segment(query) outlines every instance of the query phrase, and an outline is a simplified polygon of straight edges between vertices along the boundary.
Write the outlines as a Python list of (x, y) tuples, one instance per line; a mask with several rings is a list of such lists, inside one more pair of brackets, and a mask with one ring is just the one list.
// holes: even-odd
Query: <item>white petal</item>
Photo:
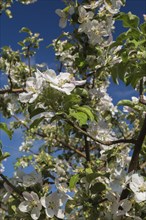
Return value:
[(83, 80), (79, 81), (75, 81), (75, 85), (80, 85), (78, 86), (85, 84), (86, 82), (86, 80)]
[(32, 219), (36, 220), (39, 219), (40, 215), (40, 210), (36, 207), (34, 207), (31, 212), (31, 215)]
[(59, 209), (54, 210), (55, 212), (55, 216), (61, 219), (64, 219), (64, 211), (63, 210), (58, 208)]
[(54, 211), (50, 208), (46, 208), (45, 210), (47, 217), (52, 218), (54, 215)]
[(60, 9), (56, 9), (55, 12), (58, 16), (63, 17), (64, 17), (64, 12)]
[(41, 201), (42, 206), (46, 208), (47, 207), (46, 202), (46, 197), (44, 196), (45, 197), (41, 197), (40, 201)]
[(19, 94), (19, 98), (20, 102), (25, 103), (26, 103), (32, 98), (33, 94), (33, 92), (30, 92), (26, 93), (24, 92)]
[(34, 101), (38, 96), (38, 94), (34, 93), (36, 94), (33, 94), (29, 101), (29, 103), (35, 102)]
[(34, 192), (32, 190), (31, 194), (34, 201), (39, 201), (39, 199), (38, 195)]
[(25, 192), (22, 193), (24, 198), (25, 198), (25, 200), (29, 201), (33, 201), (33, 198), (31, 194), (25, 191)]
[(21, 212), (29, 212), (31, 209), (29, 205), (29, 202), (28, 201), (24, 201), (20, 203), (18, 207)]
[(66, 81), (70, 80), (71, 74), (66, 72), (59, 72), (61, 73), (57, 76), (58, 80), (66, 80)]
[(60, 18), (59, 23), (59, 27), (64, 28), (66, 27), (67, 23), (67, 19), (63, 17), (64, 18)]
[(146, 192), (137, 192), (135, 195), (135, 199), (137, 203), (139, 203), (145, 201), (146, 201)]

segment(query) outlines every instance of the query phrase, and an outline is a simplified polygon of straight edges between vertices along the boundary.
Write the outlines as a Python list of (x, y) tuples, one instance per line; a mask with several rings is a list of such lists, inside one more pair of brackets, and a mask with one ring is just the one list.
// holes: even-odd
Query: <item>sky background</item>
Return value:
[[(16, 42), (23, 40), (26, 35), (18, 31), (23, 27), (27, 27), (34, 33), (40, 33), (40, 37), (44, 39), (40, 44), (40, 48), (38, 53), (33, 61), (35, 63), (47, 63), (49, 68), (56, 69), (56, 63), (55, 59), (54, 52), (51, 48), (46, 49), (47, 44), (48, 45), (64, 31), (68, 31), (68, 28), (60, 29), (58, 25), (59, 21), (59, 17), (54, 13), (57, 8), (64, 9), (64, 4), (62, 0), (38, 0), (36, 3), (28, 5), (23, 5), (17, 2), (14, 3), (11, 9), (12, 9), (13, 19), (9, 19), (4, 13), (0, 18), (0, 47), (6, 45), (11, 46), (13, 50), (17, 50), (21, 48)], [(12, 142), (9, 140), (5, 133), (0, 130), (0, 138), (4, 146), (4, 150), (10, 152), (11, 156), (8, 160), (4, 162), (5, 168), (5, 175), (11, 176), (13, 169), (12, 164), (16, 158), (22, 154), (18, 151), (18, 147), (21, 145), (22, 139), (22, 132), (20, 129), (16, 129)], [(131, 87), (124, 87), (121, 83), (119, 87), (112, 83), (112, 86), (110, 86), (109, 91), (110, 95), (113, 97), (114, 103), (123, 98), (127, 99), (132, 96), (137, 95)], [(128, 12), (130, 11), (134, 14), (138, 15), (143, 23), (143, 14), (146, 14), (146, 0), (127, 0), (126, 6), (120, 11)], [(122, 27), (121, 22), (117, 22), (115, 31), (114, 38), (124, 31)], [(5, 78), (0, 74), (0, 88), (2, 88), (6, 82)], [(1, 115), (0, 120), (4, 121)]]

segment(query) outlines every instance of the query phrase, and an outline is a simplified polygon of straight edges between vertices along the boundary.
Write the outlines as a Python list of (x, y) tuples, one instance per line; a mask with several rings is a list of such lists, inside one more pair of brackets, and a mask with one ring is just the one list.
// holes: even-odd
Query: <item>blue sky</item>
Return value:
[[(13, 19), (8, 19), (4, 14), (0, 18), (0, 47), (6, 45), (11, 46), (13, 50), (21, 49), (17, 42), (23, 39), (25, 35), (23, 33), (19, 33), (19, 30), (23, 27), (27, 27), (32, 30), (32, 32), (40, 32), (40, 37), (45, 39), (40, 44), (40, 48), (39, 52), (35, 58), (36, 63), (46, 62), (50, 68), (56, 68), (55, 58), (54, 53), (52, 49), (46, 49), (46, 46), (51, 43), (53, 39), (57, 38), (63, 31), (67, 31), (67, 29), (60, 29), (58, 25), (59, 17), (55, 13), (55, 9), (64, 7), (63, 0), (38, 0), (35, 4), (27, 5), (23, 5), (17, 2), (13, 4), (12, 9)], [(12, 167), (12, 163), (17, 156), (19, 155), (18, 148), (20, 146), (22, 139), (22, 132), (20, 129), (16, 131), (12, 141), (10, 141), (6, 135), (1, 131), (0, 138), (5, 146), (4, 150), (11, 152), (12, 156), (11, 158), (8, 158), (8, 161), (4, 162), (5, 168), (5, 174), (10, 175), (13, 169)], [(138, 15), (143, 22), (143, 14), (146, 13), (146, 0), (127, 0), (126, 6), (121, 10), (127, 12), (131, 11), (134, 14)], [(132, 88), (128, 87), (124, 87), (121, 83), (119, 87), (113, 83), (109, 91), (115, 102), (122, 98), (130, 97), (135, 94)], [(120, 33), (124, 31), (121, 27), (121, 22), (117, 22), (116, 29), (114, 36), (115, 37)], [(4, 80), (2, 80), (2, 76), (0, 74), (0, 87), (2, 87), (4, 83)], [(3, 119), (1, 116), (1, 122)]]

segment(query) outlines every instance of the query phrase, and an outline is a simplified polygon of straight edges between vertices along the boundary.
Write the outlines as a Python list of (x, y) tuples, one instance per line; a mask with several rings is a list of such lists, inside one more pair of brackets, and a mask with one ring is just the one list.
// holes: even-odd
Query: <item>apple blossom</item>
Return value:
[(37, 70), (37, 72), (35, 72), (34, 77), (29, 77), (26, 82), (26, 89), (25, 87), (26, 92), (20, 93), (19, 96), (19, 100), (23, 103), (27, 103), (27, 102), (31, 103), (35, 101), (35, 100), (41, 92), (43, 87), (42, 87), (44, 79), (43, 81), (43, 78), (41, 72)]
[(68, 95), (70, 95), (72, 91), (76, 86), (80, 86), (85, 84), (86, 82), (86, 80), (76, 81), (74, 77), (69, 73), (64, 73), (62, 72), (58, 75), (56, 75), (55, 71), (54, 71), (50, 69), (48, 69), (44, 74), (44, 76), (45, 80), (49, 82), (51, 87), (57, 90), (67, 94)]
[(18, 207), (21, 212), (29, 212), (31, 216), (32, 219), (35, 220), (39, 219), (40, 215), (40, 212), (42, 208), (42, 206), (38, 196), (35, 192), (31, 191), (33, 192), (29, 193), (25, 191), (24, 193), (23, 191), (23, 196), (25, 200), (26, 201), (21, 202)]
[(45, 212), (47, 216), (47, 217), (51, 218), (55, 216), (61, 219), (64, 219), (64, 213), (62, 209), (61, 208), (62, 204), (63, 206), (63, 202), (60, 196), (57, 192), (55, 192), (47, 196), (42, 197), (41, 199), (41, 203), (44, 208), (45, 208)]
[(144, 181), (144, 178), (137, 173), (135, 173), (134, 175), (133, 173), (130, 184), (130, 189), (134, 192), (135, 200), (138, 203), (145, 201), (146, 201), (146, 181)]

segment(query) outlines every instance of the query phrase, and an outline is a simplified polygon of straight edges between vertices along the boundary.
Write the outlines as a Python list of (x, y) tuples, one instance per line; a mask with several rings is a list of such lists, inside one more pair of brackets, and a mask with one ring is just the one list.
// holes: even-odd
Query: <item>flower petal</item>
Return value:
[(54, 215), (54, 211), (50, 208), (46, 208), (45, 210), (47, 217), (52, 218)]
[(31, 215), (32, 219), (36, 220), (39, 219), (40, 215), (40, 210), (36, 207), (34, 207), (31, 212)]
[(21, 212), (29, 212), (31, 209), (29, 205), (29, 202), (28, 201), (24, 201), (20, 203), (18, 207)]

